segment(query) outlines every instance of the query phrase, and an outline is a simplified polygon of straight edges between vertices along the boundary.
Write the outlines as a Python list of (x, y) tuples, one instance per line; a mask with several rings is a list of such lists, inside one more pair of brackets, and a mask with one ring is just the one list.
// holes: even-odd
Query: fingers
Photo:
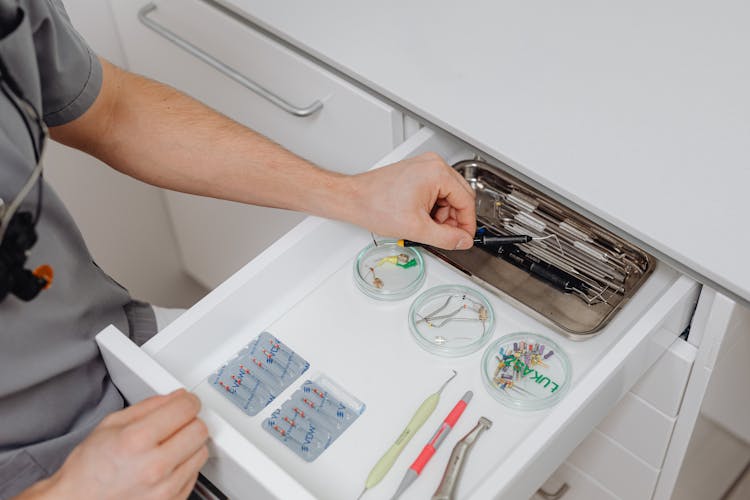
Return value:
[(175, 468), (158, 487), (159, 493), (156, 498), (186, 498), (187, 494), (191, 491), (200, 470), (203, 466), (208, 458), (208, 451), (204, 445), (185, 461)]
[(425, 230), (425, 236), (418, 240), (430, 245), (449, 250), (470, 248), (473, 244), (473, 234), (461, 228), (448, 223), (440, 224), (429, 218), (424, 224)]
[(105, 425), (125, 425), (140, 419), (156, 410), (158, 408), (165, 404), (173, 398), (179, 397), (180, 394), (186, 393), (185, 389), (179, 389), (166, 395), (160, 395), (151, 397), (117, 412), (111, 413), (103, 423)]
[[(447, 185), (440, 186), (440, 195), (448, 202), (449, 208), (447, 217), (443, 206), (438, 210), (441, 216), (445, 216), (443, 220), (435, 219), (440, 223), (453, 219), (458, 227), (473, 237), (476, 230), (476, 218), (475, 199), (462, 188), (456, 180), (451, 178)], [(473, 240), (470, 240), (458, 247), (462, 249), (470, 248)]]
[(181, 464), (195, 454), (200, 448), (204, 446), (208, 437), (208, 430), (202, 420), (198, 419), (194, 420), (182, 428), (176, 433), (160, 445), (155, 452), (160, 454), (160, 459), (169, 462), (167, 463)]
[(144, 440), (148, 443), (160, 443), (170, 437), (187, 424), (195, 419), (200, 409), (200, 402), (196, 395), (184, 391), (168, 398), (166, 402), (130, 425), (130, 431), (135, 435), (145, 435)]
[(195, 476), (191, 478), (188, 482), (186, 482), (182, 489), (173, 497), (173, 500), (184, 500), (188, 498), (193, 490), (200, 474), (195, 474)]
[(446, 223), (446, 221), (450, 218), (451, 214), (451, 207), (447, 206), (439, 206), (433, 210), (432, 215), (433, 220), (440, 224)]

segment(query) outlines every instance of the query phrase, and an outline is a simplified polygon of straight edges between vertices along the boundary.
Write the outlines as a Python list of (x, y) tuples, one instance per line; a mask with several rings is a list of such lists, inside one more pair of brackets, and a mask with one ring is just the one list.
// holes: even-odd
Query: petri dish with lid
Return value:
[(538, 334), (521, 332), (505, 336), (490, 344), (484, 353), (481, 366), (483, 380), (487, 389), (494, 398), (504, 405), (517, 410), (540, 410), (548, 408), (557, 403), (567, 390), (571, 382), (572, 370), (568, 357), (558, 344), (546, 337)]
[(360, 290), (370, 297), (381, 300), (401, 300), (415, 293), (425, 281), (425, 264), (422, 256), (418, 249), (413, 247), (402, 247), (398, 245), (396, 240), (382, 240), (376, 245), (372, 242), (360, 252), (355, 260), (353, 273), (355, 282)]
[(441, 285), (429, 289), (416, 298), (409, 311), (409, 324), (411, 332), (419, 345), (431, 353), (449, 357), (465, 356), (477, 351), (491, 338), (494, 327), (494, 311), (487, 299), (477, 290), (459, 285)]

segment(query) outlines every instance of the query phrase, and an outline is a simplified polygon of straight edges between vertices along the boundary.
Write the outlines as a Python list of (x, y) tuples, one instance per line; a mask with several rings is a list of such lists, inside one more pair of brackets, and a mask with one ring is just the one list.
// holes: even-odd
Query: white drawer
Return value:
[[(131, 402), (180, 385), (196, 391), (204, 402), (218, 457), (208, 472), (210, 479), (220, 474), (224, 462), (234, 469), (216, 481), (231, 494), (248, 494), (245, 484), (259, 482), (279, 498), (353, 499), (360, 491), (370, 468), (401, 430), (419, 402), (434, 389), (451, 367), (460, 374), (446, 389), (436, 413), (412, 441), (382, 484), (367, 494), (367, 499), (388, 498), (395, 490), (403, 473), (443, 416), (466, 389), (473, 389), (475, 396), (457, 428), (404, 498), (427, 498), (435, 489), (452, 446), (483, 414), (495, 423), (473, 450), (459, 487), (459, 498), (529, 498), (604, 417), (685, 327), (700, 287), (664, 265), (658, 265), (653, 275), (599, 336), (579, 343), (562, 337), (494, 295), (490, 297), (498, 322), (496, 336), (515, 331), (533, 331), (554, 337), (572, 360), (574, 385), (557, 406), (548, 411), (514, 415), (500, 406), (483, 388), (479, 370), (480, 352), (458, 359), (439, 358), (426, 353), (411, 340), (406, 319), (411, 300), (385, 304), (368, 298), (357, 290), (351, 276), (352, 258), (369, 240), (369, 233), (347, 225), (310, 218), (251, 262), (139, 350), (111, 328), (97, 338), (116, 384)], [(312, 375), (323, 371), (367, 404), (367, 410), (345, 434), (314, 463), (305, 463), (262, 431), (260, 423), (275, 405), (249, 419), (204, 383), (205, 378), (218, 366), (265, 328), (271, 331), (310, 361)], [(452, 161), (472, 154), (449, 139), (424, 128), (381, 162), (386, 164), (423, 151), (435, 151)], [(448, 282), (474, 286), (460, 273), (428, 255), (426, 287)]]
[[(619, 500), (618, 498), (585, 473), (574, 466), (566, 462), (546, 481), (542, 487), (543, 493), (548, 495), (538, 493), (533, 496), (531, 500), (550, 500), (550, 498), (555, 498), (555, 500)], [(567, 484), (567, 490), (563, 492), (559, 489)], [(563, 494), (559, 495), (554, 494), (559, 492)]]
[(659, 475), (659, 469), (651, 467), (597, 430), (595, 430), (573, 453), (567, 460), (573, 465), (577, 467), (613, 494), (623, 500), (642, 500), (651, 498)]
[(681, 341), (675, 341), (673, 345), (648, 371), (634, 387), (633, 392), (663, 413), (674, 418), (678, 413), (690, 373), (697, 354), (697, 349), (691, 344)]
[[(130, 69), (178, 88), (241, 123), (263, 134), (301, 156), (328, 169), (351, 173), (363, 171), (390, 151), (403, 140), (403, 122), (401, 113), (202, 0), (157, 0), (157, 9), (149, 13), (147, 18), (287, 101), (303, 107), (320, 100), (322, 108), (310, 116), (300, 117), (288, 113), (150, 29), (139, 20), (138, 12), (149, 0), (111, 0)], [(300, 215), (273, 209), (262, 208), (168, 192), (167, 202), (186, 269), (198, 280), (213, 288), (304, 218)]]
[(662, 465), (676, 419), (663, 414), (634, 394), (630, 391), (603, 422), (597, 427), (600, 431), (637, 456), (653, 467), (659, 469)]

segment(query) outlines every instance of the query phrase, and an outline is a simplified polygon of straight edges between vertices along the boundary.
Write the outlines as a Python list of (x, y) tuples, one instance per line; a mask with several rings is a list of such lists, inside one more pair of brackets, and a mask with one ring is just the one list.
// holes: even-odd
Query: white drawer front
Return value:
[[(463, 358), (447, 359), (429, 355), (411, 340), (406, 319), (411, 300), (384, 303), (367, 298), (356, 289), (351, 276), (352, 258), (369, 240), (369, 233), (340, 223), (309, 219), (251, 262), (136, 352), (150, 357), (186, 387), (190, 388), (250, 447), (276, 465), (317, 498), (349, 499), (357, 496), (371, 467), (396, 437), (419, 403), (452, 368), (460, 374), (446, 389), (434, 415), (407, 447), (390, 473), (367, 498), (388, 498), (393, 494), (402, 475), (440, 421), (467, 388), (476, 394), (454, 432), (403, 498), (427, 498), (433, 493), (453, 444), (483, 415), (495, 422), (472, 451), (459, 486), (458, 497), (484, 499), (499, 495), (509, 498), (529, 498), (606, 415), (654, 361), (667, 349), (685, 325), (697, 295), (697, 284), (660, 265), (648, 281), (598, 337), (580, 343), (563, 338), (494, 295), (489, 297), (499, 325), (496, 336), (516, 331), (533, 331), (554, 337), (572, 360), (573, 389), (550, 411), (514, 415), (491, 398), (482, 385), (479, 370), (480, 352)], [(366, 412), (317, 461), (306, 464), (261, 430), (260, 423), (275, 405), (251, 419), (228, 403), (203, 382), (212, 371), (265, 328), (271, 331), (311, 362), (311, 376), (323, 371), (368, 405)], [(449, 139), (424, 128), (382, 161), (386, 163), (432, 149), (452, 161), (472, 155)], [(447, 283), (471, 284), (465, 276), (428, 255), (426, 287)], [(262, 471), (246, 460), (243, 465), (250, 485)], [(132, 350), (118, 358), (118, 362), (135, 367)], [(281, 498), (290, 498), (280, 485), (271, 492)]]
[(567, 460), (580, 469), (618, 497), (624, 500), (642, 500), (651, 498), (658, 478), (659, 470), (650, 466), (598, 431), (594, 431), (575, 451)]
[(628, 393), (602, 423), (597, 427), (600, 431), (637, 456), (654, 468), (661, 468), (676, 419), (663, 414), (632, 393)]
[(686, 342), (675, 342), (671, 348), (655, 363), (635, 386), (633, 392), (663, 413), (674, 418), (678, 413), (690, 373), (697, 354), (697, 349)]
[(589, 476), (574, 466), (564, 463), (542, 486), (543, 492), (549, 495), (535, 494), (531, 500), (550, 500), (550, 496), (554, 497), (555, 493), (559, 492), (563, 485), (567, 485), (567, 491), (555, 500), (618, 500), (618, 498)]
[[(303, 107), (319, 99), (323, 107), (312, 115), (304, 117), (295, 116), (254, 93), (153, 31), (138, 20), (138, 10), (147, 4), (147, 0), (111, 0), (131, 70), (172, 85), (236, 120), (265, 135), (294, 152), (325, 168), (351, 173), (363, 171), (394, 148), (403, 138), (402, 114), (235, 19), (200, 0), (158, 0), (154, 11), (147, 17), (282, 98)], [(205, 286), (214, 287), (303, 219), (301, 215), (278, 210), (253, 207), (168, 192), (167, 202), (186, 269)]]

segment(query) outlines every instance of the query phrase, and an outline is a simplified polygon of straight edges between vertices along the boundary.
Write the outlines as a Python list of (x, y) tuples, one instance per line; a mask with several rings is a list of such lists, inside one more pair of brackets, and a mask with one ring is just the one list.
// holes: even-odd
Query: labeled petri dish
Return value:
[(401, 300), (415, 293), (425, 281), (425, 266), (423, 258), (417, 248), (399, 246), (396, 240), (382, 240), (376, 245), (372, 242), (360, 252), (355, 260), (353, 273), (355, 282), (361, 291), (371, 297), (381, 300)]
[(517, 410), (539, 410), (548, 408), (557, 403), (567, 390), (571, 381), (572, 369), (567, 355), (555, 342), (544, 336), (532, 333), (516, 333), (502, 337), (488, 346), (483, 356), (481, 367), (483, 380), (487, 389), (494, 398), (504, 405)]
[(487, 299), (477, 290), (459, 285), (443, 285), (428, 289), (416, 298), (409, 311), (409, 323), (410, 329), (417, 343), (429, 352), (448, 357), (464, 356), (477, 351), (491, 338), (494, 327), (494, 311)]

